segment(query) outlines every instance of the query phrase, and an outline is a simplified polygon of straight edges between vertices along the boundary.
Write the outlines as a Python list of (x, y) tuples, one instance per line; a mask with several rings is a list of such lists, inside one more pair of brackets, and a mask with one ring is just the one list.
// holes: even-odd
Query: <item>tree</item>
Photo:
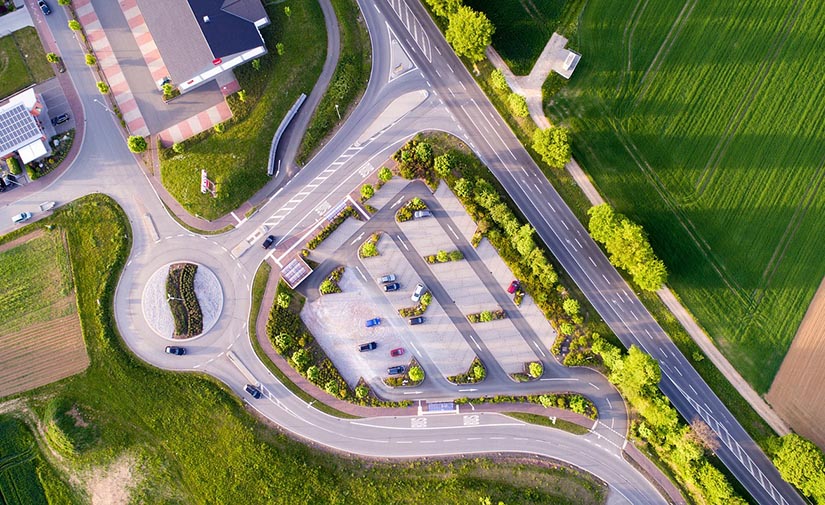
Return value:
[(461, 198), (467, 198), (471, 196), (473, 191), (473, 187), (472, 183), (468, 180), (464, 178), (461, 178), (456, 181), (454, 186), (454, 190), (457, 196)]
[(439, 263), (443, 263), (449, 261), (449, 255), (447, 251), (443, 250), (439, 250), (436, 255), (437, 260)]
[(363, 200), (367, 200), (373, 197), (375, 193), (375, 191), (374, 187), (370, 184), (363, 184), (360, 191), (362, 199)]
[(511, 238), (513, 245), (522, 257), (528, 257), (536, 247), (535, 242), (533, 239), (533, 234), (534, 230), (531, 225), (526, 224), (518, 228), (518, 232)]
[(564, 321), (566, 322), (561, 322), (559, 325), (559, 332), (563, 335), (571, 335), (574, 331), (574, 327), (571, 323)]
[(486, 372), (484, 367), (481, 363), (476, 363), (472, 369), (472, 374), (476, 381), (479, 381), (485, 378)]
[(108, 85), (104, 82), (101, 81), (97, 82), (97, 87), (100, 93), (105, 95), (105, 94), (109, 93), (110, 89)]
[(530, 115), (529, 111), (525, 97), (516, 93), (511, 93), (508, 97), (508, 105), (513, 115), (517, 117), (527, 117)]
[(325, 384), (324, 389), (327, 393), (333, 396), (337, 396), (340, 391), (339, 383), (335, 380), (330, 380)]
[(543, 365), (539, 362), (531, 362), (528, 366), (528, 372), (531, 377), (535, 378), (539, 378), (543, 373)]
[(534, 134), (532, 147), (542, 158), (543, 161), (553, 168), (562, 169), (571, 158), (571, 150), (569, 144), (569, 133), (567, 129), (562, 127), (552, 127), (547, 129), (537, 129)]
[(811, 442), (796, 434), (792, 433), (781, 437), (781, 444), (772, 459), (777, 468), (784, 479), (798, 488), (806, 495), (811, 497), (819, 503), (825, 503), (825, 455)]
[(320, 377), (320, 371), (318, 367), (313, 365), (308, 368), (306, 373), (308, 380), (314, 383), (317, 383)]
[(127, 139), (127, 145), (130, 151), (134, 153), (141, 153), (146, 151), (148, 147), (147, 141), (144, 137), (140, 136), (132, 135)]
[(257, 58), (252, 61), (251, 65), (254, 70), (259, 71), (261, 67), (260, 59), (258, 58)]
[(422, 368), (418, 366), (412, 366), (409, 370), (408, 374), (411, 381), (415, 382), (419, 382), (423, 380), (425, 376), (424, 372)]
[(71, 0), (58, 0), (58, 4), (62, 6), (67, 6), (71, 4)]
[(565, 313), (570, 316), (574, 316), (578, 314), (580, 309), (580, 305), (578, 301), (572, 298), (568, 298), (563, 302), (562, 306)]
[(378, 177), (381, 182), (387, 182), (392, 179), (393, 175), (391, 170), (390, 169), (386, 167), (382, 167), (378, 172)]
[(68, 26), (71, 30), (76, 31), (80, 31), (82, 28), (81, 24), (76, 20), (73, 19), (68, 21)]
[(426, 0), (428, 5), (429, 5), (435, 15), (441, 17), (447, 17), (456, 12), (462, 3), (462, 0)]
[(421, 142), (416, 145), (415, 150), (415, 158), (422, 163), (429, 165), (433, 160), (434, 153), (431, 145), (427, 142)]
[(59, 57), (55, 53), (51, 52), (46, 54), (46, 58), (48, 62), (52, 63), (56, 63), (59, 61)]
[(278, 293), (276, 301), (277, 305), (282, 308), (287, 308), (290, 303), (292, 298), (290, 294), (282, 291)]
[(283, 43), (279, 42), (277, 43), (276, 44), (276, 51), (279, 56), (283, 56), (285, 53), (285, 47)]
[(691, 423), (692, 434), (698, 443), (700, 443), (705, 448), (715, 452), (719, 449), (720, 444), (715, 432), (710, 428), (711, 427), (698, 417), (696, 417)]
[(303, 348), (296, 350), (292, 355), (291, 359), (299, 372), (303, 372), (309, 364), (310, 360), (310, 356), (307, 350)]
[(439, 177), (446, 178), (451, 175), (453, 169), (455, 164), (455, 158), (452, 153), (448, 152), (439, 156), (435, 158), (434, 163), (434, 169), (436, 173)]
[(94, 55), (86, 53), (85, 58), (85, 62), (88, 66), (92, 66), (96, 65), (97, 61), (96, 57)]
[(369, 387), (365, 385), (361, 384), (363, 385), (360, 385), (355, 388), (355, 392), (356, 398), (361, 399), (362, 399), (366, 398), (369, 394)]
[(215, 125), (213, 128), (216, 133), (221, 133), (225, 132), (226, 127), (226, 123), (224, 122), (225, 123), (220, 123)]
[(292, 336), (287, 333), (283, 332), (276, 335), (273, 339), (273, 343), (275, 347), (279, 354), (283, 354), (289, 350), (294, 344), (294, 340)]
[(284, 8), (284, 12), (287, 17), (287, 18), (291, 17), (291, 9), (289, 6), (285, 6)]
[(468, 58), (471, 62), (475, 63), (484, 59), (486, 47), (491, 44), (492, 38), (495, 28), (484, 13), (478, 12), (467, 6), (461, 6), (453, 13), (449, 15), (449, 24), (445, 35), (447, 41), (451, 44), (457, 55)]
[(479, 316), (480, 321), (483, 322), (489, 322), (493, 320), (493, 316), (492, 312), (488, 311), (482, 311)]
[(500, 91), (509, 91), (510, 88), (502, 71), (498, 69), (496, 69), (491, 72), (490, 79), (491, 85), (496, 89)]
[(655, 389), (661, 379), (661, 371), (657, 361), (634, 345), (629, 348), (628, 355), (616, 364), (612, 370), (609, 379), (620, 388), (625, 395), (633, 399), (645, 396), (652, 396)]

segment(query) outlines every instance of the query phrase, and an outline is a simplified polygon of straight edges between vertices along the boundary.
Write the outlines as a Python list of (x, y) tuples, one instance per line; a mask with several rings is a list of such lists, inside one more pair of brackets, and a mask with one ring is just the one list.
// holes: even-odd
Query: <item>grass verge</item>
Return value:
[(25, 62), (31, 77), (34, 83), (39, 83), (47, 80), (55, 76), (52, 66), (46, 59), (45, 52), (35, 27), (28, 26), (11, 33), (20, 53)]
[(578, 435), (583, 435), (589, 433), (588, 429), (577, 424), (561, 419), (556, 419), (554, 423), (550, 417), (536, 414), (516, 412), (504, 412), (503, 414), (528, 423), (559, 429)]
[(329, 135), (331, 131), (345, 120), (349, 112), (356, 104), (366, 89), (371, 69), (371, 51), (369, 35), (357, 4), (356, 0), (332, 0), (340, 32), (340, 57), (334, 74), (326, 92), (312, 116), (296, 158), (297, 162), (302, 165), (309, 159)]
[(0, 97), (5, 97), (32, 84), (33, 80), (24, 60), (17, 47), (13, 35), (9, 35), (4, 37), (0, 38), (0, 62), (2, 62), (2, 66), (0, 66)]
[[(237, 68), (235, 72), (242, 89), (246, 91), (245, 101), (241, 101), (237, 94), (227, 98), (233, 114), (223, 134), (210, 130), (183, 142), (183, 152), (176, 154), (170, 149), (162, 150), (160, 157), (162, 182), (173, 197), (190, 213), (211, 220), (222, 216), (238, 207), (269, 181), (266, 169), (272, 137), (282, 119), (301, 93), (309, 93), (317, 80), (323, 66), (326, 43), (323, 15), (318, 2), (290, 2), (290, 16), (285, 15), (283, 4), (270, 5), (266, 8), (272, 23), (262, 31), (269, 53), (261, 58), (260, 70), (255, 70), (250, 63)], [(200, 171), (203, 167), (208, 169), (210, 179), (216, 182), (217, 198), (200, 193)], [(283, 43), (284, 55), (278, 55), (276, 46)]]

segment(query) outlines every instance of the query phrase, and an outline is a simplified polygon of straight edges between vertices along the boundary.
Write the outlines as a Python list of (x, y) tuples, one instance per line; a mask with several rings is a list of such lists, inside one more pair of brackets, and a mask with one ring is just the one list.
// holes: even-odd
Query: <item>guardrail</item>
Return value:
[(272, 176), (275, 172), (274, 160), (279, 141), (285, 130), (298, 111), (298, 110), (307, 97), (303, 92), (295, 103), (290, 109), (280, 124), (273, 138), (270, 149), (267, 170), (268, 175)]

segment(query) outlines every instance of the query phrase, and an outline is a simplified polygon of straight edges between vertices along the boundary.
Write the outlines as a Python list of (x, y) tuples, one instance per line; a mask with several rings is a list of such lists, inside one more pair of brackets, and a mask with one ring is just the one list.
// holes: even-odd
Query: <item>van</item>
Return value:
[(22, 213), (12, 216), (12, 220), (13, 224), (16, 224), (21, 223), (31, 218), (32, 214), (28, 212), (22, 212)]

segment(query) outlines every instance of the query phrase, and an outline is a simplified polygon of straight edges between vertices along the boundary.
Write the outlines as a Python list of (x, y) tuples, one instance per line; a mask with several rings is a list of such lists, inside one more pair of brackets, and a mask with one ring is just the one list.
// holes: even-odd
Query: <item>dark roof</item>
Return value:
[(187, 0), (198, 24), (215, 58), (220, 58), (247, 51), (262, 45), (262, 39), (258, 29), (254, 23), (260, 19), (268, 19), (261, 0)]

